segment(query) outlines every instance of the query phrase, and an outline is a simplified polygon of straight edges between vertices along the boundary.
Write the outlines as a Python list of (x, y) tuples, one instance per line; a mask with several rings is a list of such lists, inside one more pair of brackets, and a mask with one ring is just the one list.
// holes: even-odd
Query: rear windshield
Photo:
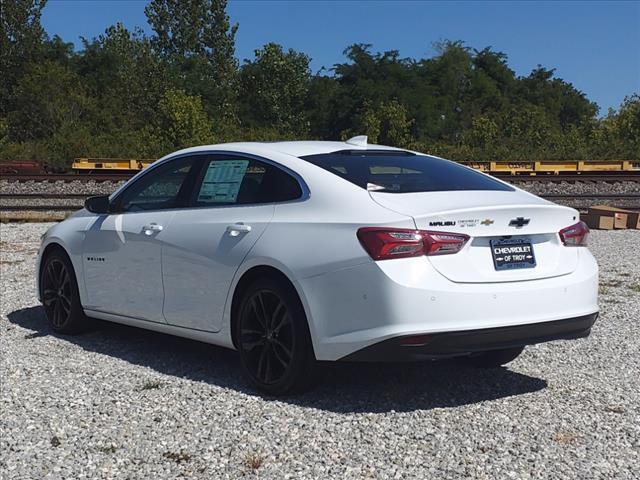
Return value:
[(407, 152), (385, 151), (355, 151), (348, 150), (330, 153), (305, 156), (301, 158), (337, 175), (367, 190), (397, 193), (444, 191), (490, 190), (499, 191), (513, 191), (514, 189), (494, 179), (451, 161), (423, 155), (418, 155)]

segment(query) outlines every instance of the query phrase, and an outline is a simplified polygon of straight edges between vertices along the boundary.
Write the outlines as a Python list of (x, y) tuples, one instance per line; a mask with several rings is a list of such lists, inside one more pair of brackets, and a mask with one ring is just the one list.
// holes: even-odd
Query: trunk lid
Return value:
[[(423, 230), (462, 233), (471, 237), (462, 250), (456, 254), (427, 257), (436, 270), (452, 281), (463, 283), (483, 283), (532, 280), (570, 274), (577, 266), (579, 249), (563, 246), (557, 233), (563, 228), (579, 221), (579, 213), (573, 209), (557, 205), (520, 190), (510, 191), (473, 191), (400, 193), (370, 192), (372, 199), (379, 204), (396, 212), (412, 216), (418, 229)], [(495, 268), (492, 253), (491, 240), (509, 239), (531, 242), (536, 262), (536, 267), (501, 270)]]

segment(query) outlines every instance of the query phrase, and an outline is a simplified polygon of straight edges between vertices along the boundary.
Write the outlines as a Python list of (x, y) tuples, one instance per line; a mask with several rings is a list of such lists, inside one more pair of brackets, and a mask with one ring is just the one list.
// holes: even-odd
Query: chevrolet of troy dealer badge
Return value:
[(466, 219), (462, 220), (458, 220), (458, 226), (462, 228), (468, 227), (467, 228), (475, 227), (479, 223), (479, 219)]

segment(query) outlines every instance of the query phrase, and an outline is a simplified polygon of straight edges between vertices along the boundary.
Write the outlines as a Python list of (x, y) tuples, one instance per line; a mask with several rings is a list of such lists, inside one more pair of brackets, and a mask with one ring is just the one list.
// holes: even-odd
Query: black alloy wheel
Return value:
[(50, 320), (53, 327), (57, 329), (63, 328), (68, 321), (71, 314), (72, 305), (71, 282), (69, 273), (63, 262), (56, 258), (48, 262), (45, 267), (43, 277), (43, 290), (42, 297), (43, 303), (47, 316)]
[(235, 323), (236, 333), (235, 338), (245, 373), (257, 388), (270, 394), (278, 395), (298, 391), (308, 387), (313, 376), (315, 360), (306, 319), (303, 309), (297, 296), (288, 285), (278, 279), (263, 278), (255, 282), (246, 290), (238, 312), (239, 316)]
[(294, 344), (292, 322), (289, 312), (285, 304), (274, 292), (267, 290), (259, 290), (252, 295), (249, 300), (250, 308), (245, 309), (241, 329), (241, 342), (243, 351), (247, 352), (252, 372), (261, 383), (268, 384), (277, 383), (290, 367), (293, 356)]
[(86, 327), (87, 321), (80, 303), (76, 278), (71, 263), (66, 255), (60, 251), (56, 250), (44, 258), (40, 274), (40, 286), (41, 298), (48, 321), (55, 332), (67, 334), (76, 333)]

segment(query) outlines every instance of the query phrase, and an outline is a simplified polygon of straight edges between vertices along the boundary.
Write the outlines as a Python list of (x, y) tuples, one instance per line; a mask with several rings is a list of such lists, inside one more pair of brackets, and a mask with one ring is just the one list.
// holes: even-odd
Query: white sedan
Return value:
[(168, 155), (132, 178), (112, 195), (88, 198), (83, 209), (45, 233), (38, 257), (38, 293), (54, 332), (73, 333), (86, 328), (89, 316), (238, 349), (244, 371), (255, 387), (274, 395), (302, 389), (309, 385), (317, 361), (393, 361), (458, 357), (464, 362), (486, 367), (502, 366), (517, 357), (528, 344), (587, 336), (597, 316), (598, 266), (585, 245), (588, 231), (576, 210), (551, 203), (482, 173), (444, 159), (390, 147), (367, 145), (365, 136), (342, 142), (233, 143), (190, 148)]

